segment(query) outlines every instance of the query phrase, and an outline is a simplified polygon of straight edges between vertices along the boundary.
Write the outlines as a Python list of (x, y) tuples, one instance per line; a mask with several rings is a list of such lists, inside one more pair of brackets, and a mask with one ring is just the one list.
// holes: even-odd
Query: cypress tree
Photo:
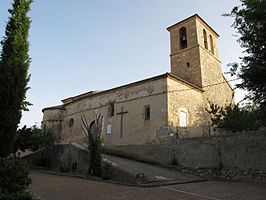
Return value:
[(28, 53), (29, 49), (28, 35), (30, 26), (30, 18), (26, 15), (29, 11), (32, 0), (14, 0), (12, 9), (9, 10), (10, 16), (6, 27), (5, 34), (2, 41), (1, 40), (2, 49), (0, 57), (0, 157), (8, 156), (13, 150), (15, 134), (19, 123), (20, 122), (22, 110), (25, 105), (25, 96), (28, 88), (27, 85), (30, 77), (28, 73), (30, 62), (30, 58)]

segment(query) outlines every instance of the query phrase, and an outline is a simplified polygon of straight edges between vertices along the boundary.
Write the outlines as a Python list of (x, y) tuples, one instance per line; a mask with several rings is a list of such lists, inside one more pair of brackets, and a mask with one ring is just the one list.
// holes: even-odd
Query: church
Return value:
[(234, 102), (234, 93), (230, 85), (223, 75), (217, 47), (218, 33), (203, 20), (199, 15), (195, 14), (167, 28), (170, 34), (170, 64), (170, 72), (114, 88), (101, 91), (92, 91), (68, 98), (62, 100), (62, 104), (57, 106), (43, 108), (43, 117), (42, 128), (53, 128), (56, 132), (58, 141), (62, 142), (69, 141), (84, 141), (85, 135), (82, 129), (82, 122), (81, 117), (85, 116), (88, 122), (93, 126), (96, 113), (101, 116), (101, 136), (105, 145), (154, 144), (166, 143), (171, 135), (178, 133), (180, 137), (186, 138), (207, 136), (210, 135), (211, 127), (210, 117), (206, 109), (212, 103), (224, 106)]

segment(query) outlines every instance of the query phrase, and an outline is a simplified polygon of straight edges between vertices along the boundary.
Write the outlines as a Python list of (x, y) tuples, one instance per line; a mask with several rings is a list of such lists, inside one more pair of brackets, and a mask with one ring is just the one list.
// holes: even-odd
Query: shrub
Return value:
[(21, 159), (17, 158), (0, 158), (0, 200), (29, 200), (33, 199), (31, 194), (27, 189), (30, 183), (31, 183), (31, 179), (29, 177), (29, 170), (27, 165), (25, 161)]
[(208, 113), (212, 115), (211, 116), (212, 125), (222, 129), (225, 129), (227, 133), (230, 132), (240, 132), (244, 130), (249, 131), (256, 130), (258, 129), (260, 125), (258, 122), (257, 110), (253, 106), (247, 105), (243, 107), (241, 107), (237, 104), (238, 105), (229, 105), (225, 107), (221, 107), (215, 104), (211, 104), (210, 109), (206, 109)]
[(19, 149), (23, 151), (28, 150), (35, 151), (42, 147), (47, 147), (51, 146), (55, 143), (56, 137), (55, 131), (54, 130), (49, 128), (43, 130), (37, 127), (38, 126), (33, 126), (29, 128), (28, 129), (25, 125), (23, 128), (17, 130), (15, 141), (15, 152)]

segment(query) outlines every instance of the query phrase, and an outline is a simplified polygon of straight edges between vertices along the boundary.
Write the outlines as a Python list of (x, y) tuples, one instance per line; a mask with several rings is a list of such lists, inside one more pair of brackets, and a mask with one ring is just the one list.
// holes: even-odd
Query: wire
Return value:
[[(207, 88), (205, 87), (210, 87), (226, 83), (238, 80), (240, 80), (240, 78), (235, 78), (237, 79), (233, 79), (220, 82), (216, 83), (203, 86), (201, 87), (203, 88), (199, 88), (197, 89)], [(169, 92), (181, 92), (186, 91), (193, 90), (196, 88), (190, 88), (186, 89), (181, 89), (177, 90), (179, 89), (168, 91)]]

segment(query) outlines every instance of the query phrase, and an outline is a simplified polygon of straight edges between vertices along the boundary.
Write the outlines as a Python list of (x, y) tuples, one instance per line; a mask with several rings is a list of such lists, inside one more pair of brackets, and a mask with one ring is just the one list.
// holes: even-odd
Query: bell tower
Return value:
[(202, 88), (206, 86), (223, 80), (223, 76), (221, 70), (221, 61), (220, 63), (217, 47), (217, 40), (219, 36), (199, 15), (196, 14), (179, 22), (167, 28), (170, 33), (170, 41), (171, 51), (170, 55), (171, 63), (171, 73), (182, 79), (199, 87)]

